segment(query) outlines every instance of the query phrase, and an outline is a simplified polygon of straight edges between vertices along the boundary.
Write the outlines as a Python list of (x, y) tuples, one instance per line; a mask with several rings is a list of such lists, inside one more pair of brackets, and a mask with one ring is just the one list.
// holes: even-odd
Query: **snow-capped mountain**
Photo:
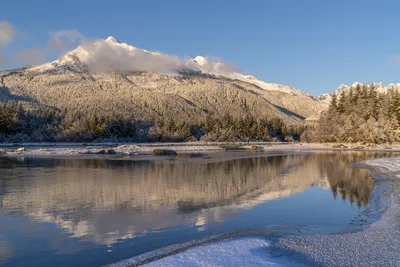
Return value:
[(99, 40), (92, 43), (85, 43), (52, 62), (30, 68), (28, 71), (44, 73), (93, 72), (97, 73), (102, 72), (118, 71), (122, 72), (137, 71), (144, 71), (158, 73), (172, 76), (183, 71), (198, 72), (209, 75), (247, 82), (255, 85), (265, 90), (282, 92), (295, 95), (307, 95), (305, 92), (285, 85), (269, 83), (260, 80), (253, 76), (240, 73), (230, 66), (220, 61), (201, 56), (197, 56), (193, 59), (185, 60), (157, 52), (153, 52), (142, 49), (123, 43), (117, 41), (114, 37), (111, 36), (104, 40)]
[[(365, 85), (359, 82), (356, 82), (351, 85), (348, 85), (342, 84), (333, 92), (329, 94), (322, 94), (317, 97), (317, 99), (321, 101), (321, 102), (329, 105), (331, 101), (333, 93), (334, 94), (335, 94), (339, 97), (341, 96), (340, 95), (343, 91), (347, 91), (351, 88), (355, 89), (357, 86), (361, 86)], [(400, 83), (395, 83), (397, 84), (392, 83), (386, 86), (381, 82), (379, 83), (374, 83), (376, 89), (378, 93), (384, 93), (392, 89), (400, 89)]]
[(52, 62), (28, 68), (4, 71), (0, 72), (0, 102), (12, 100), (32, 102), (36, 106), (44, 105), (63, 110), (74, 110), (78, 112), (102, 112), (110, 115), (130, 116), (135, 113), (135, 120), (151, 122), (167, 118), (174, 118), (178, 113), (181, 121), (197, 121), (208, 116), (222, 116), (227, 113), (234, 117), (253, 116), (257, 118), (280, 118), (288, 123), (296, 123), (310, 117), (318, 116), (327, 106), (317, 99), (299, 90), (280, 84), (267, 83), (249, 75), (242, 74), (230, 65), (210, 57), (198, 56), (189, 59), (185, 59), (157, 52), (152, 52), (119, 42), (113, 36), (103, 40), (83, 44)]

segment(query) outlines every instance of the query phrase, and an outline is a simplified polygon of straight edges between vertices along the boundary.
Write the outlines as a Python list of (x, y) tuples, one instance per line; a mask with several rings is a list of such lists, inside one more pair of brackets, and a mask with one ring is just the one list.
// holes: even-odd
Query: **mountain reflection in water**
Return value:
[[(5, 229), (10, 226), (2, 225), (1, 216), (23, 216), (36, 223), (52, 223), (80, 240), (93, 242), (97, 244), (113, 244), (119, 240), (133, 238), (138, 235), (143, 236), (150, 231), (155, 232), (183, 225), (187, 227), (197, 227), (198, 231), (206, 229), (209, 223), (227, 220), (242, 210), (248, 209), (270, 200), (284, 198), (312, 187), (319, 187), (332, 191), (333, 197), (342, 199), (360, 207), (368, 206), (374, 182), (369, 176), (369, 170), (348, 167), (353, 163), (371, 158), (388, 157), (395, 155), (391, 153), (355, 152), (332, 153), (324, 152), (320, 153), (266, 157), (253, 157), (223, 160), (224, 154), (216, 154), (209, 157), (190, 157), (178, 163), (171, 161), (125, 161), (101, 159), (88, 159), (0, 158), (0, 228)], [(7, 245), (0, 245), (0, 257), (7, 257), (9, 249)], [(0, 241), (5, 242), (4, 234), (0, 229)], [(213, 157), (218, 160), (213, 163)]]

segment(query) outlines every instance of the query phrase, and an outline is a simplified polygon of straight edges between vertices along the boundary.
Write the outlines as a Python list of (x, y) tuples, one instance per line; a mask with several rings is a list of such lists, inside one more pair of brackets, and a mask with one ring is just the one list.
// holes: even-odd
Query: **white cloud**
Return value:
[(94, 72), (123, 71), (143, 71), (165, 73), (170, 72), (177, 69), (182, 68), (184, 64), (180, 58), (176, 56), (171, 56), (159, 53), (152, 53), (139, 49), (127, 49), (125, 45), (114, 45), (111, 43), (102, 41), (104, 42), (91, 43), (87, 43), (83, 45), (84, 48), (90, 51), (93, 56), (89, 59), (88, 65), (90, 70)]
[(87, 63), (90, 71), (95, 72), (124, 71), (140, 71), (162, 73), (169, 73), (185, 69), (200, 70), (207, 73), (219, 74), (222, 75), (235, 72), (237, 69), (231, 64), (226, 64), (221, 58), (205, 57), (202, 65), (197, 64), (189, 58), (181, 58), (177, 56), (163, 54), (156, 52), (152, 52), (132, 47), (126, 44), (115, 43), (110, 39), (106, 41), (88, 42), (82, 45), (82, 47), (91, 53)]
[(88, 39), (83, 35), (83, 34), (78, 31), (74, 29), (70, 30), (63, 30), (51, 33), (50, 35), (51, 37), (48, 43), (48, 48), (52, 50), (59, 51), (63, 52), (83, 43)]
[[(22, 66), (41, 64), (45, 62), (51, 56), (55, 54), (61, 55), (81, 44), (86, 40), (85, 36), (76, 30), (64, 30), (50, 33), (50, 38), (48, 42), (34, 47), (24, 46), (8, 55), (6, 55), (0, 51), (0, 66), (5, 66), (6, 64), (19, 65), (24, 65)], [(17, 32), (13, 26), (7, 22), (0, 22), (0, 48), (5, 46), (13, 41)]]
[(5, 66), (6, 61), (5, 57), (0, 51), (0, 66), (1, 68), (4, 64)]
[(224, 62), (221, 58), (215, 57), (200, 57), (202, 56), (195, 58), (196, 61), (196, 59), (201, 61), (202, 62), (198, 62), (201, 66), (198, 65), (191, 60), (187, 60), (186, 62), (186, 66), (190, 68), (198, 68), (204, 72), (209, 73), (214, 73), (222, 75), (231, 73), (239, 71), (238, 70), (238, 68), (233, 64), (228, 63)]
[(14, 26), (10, 24), (6, 21), (0, 21), (0, 46), (4, 47), (5, 46), (12, 42), (15, 37), (17, 31), (16, 30)]

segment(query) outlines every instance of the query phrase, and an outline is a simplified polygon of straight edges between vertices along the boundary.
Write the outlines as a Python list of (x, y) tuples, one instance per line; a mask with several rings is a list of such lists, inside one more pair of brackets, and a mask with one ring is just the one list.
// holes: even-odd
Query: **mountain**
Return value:
[(27, 71), (41, 73), (56, 73), (60, 74), (64, 73), (93, 71), (96, 72), (109, 72), (144, 71), (153, 72), (170, 75), (175, 73), (196, 72), (211, 75), (217, 77), (223, 77), (250, 83), (258, 86), (263, 89), (273, 91), (278, 91), (296, 95), (303, 95), (308, 96), (305, 92), (283, 85), (268, 83), (259, 80), (253, 76), (241, 74), (222, 62), (215, 61), (211, 62), (203, 56), (198, 56), (193, 59), (183, 61), (175, 57), (170, 56), (137, 48), (126, 44), (118, 42), (115, 38), (110, 36), (107, 39), (83, 45), (67, 53), (55, 61), (31, 68)]
[(324, 103), (300, 90), (280, 84), (267, 83), (249, 75), (244, 75), (228, 64), (216, 59), (199, 56), (192, 59), (184, 59), (156, 52), (152, 52), (119, 42), (113, 36), (109, 38), (90, 43), (85, 43), (52, 62), (37, 66), (0, 72), (0, 101), (15, 100), (29, 103), (33, 108), (50, 107), (62, 111), (67, 110), (77, 118), (87, 116), (103, 116), (126, 119), (130, 118), (151, 123), (161, 119), (173, 119), (187, 123), (198, 122), (202, 117), (228, 115), (238, 118), (248, 116), (267, 119), (278, 118), (289, 124), (296, 124), (308, 117), (317, 115), (327, 107)]
[[(356, 82), (351, 85), (348, 85), (342, 84), (333, 92), (329, 94), (322, 94), (318, 96), (317, 97), (318, 100), (325, 104), (329, 105), (332, 98), (332, 95), (335, 94), (340, 98), (340, 94), (344, 91), (348, 92), (351, 88), (355, 89), (357, 86), (361, 86), (365, 85), (359, 82)], [(400, 89), (400, 83), (396, 84), (392, 83), (386, 86), (384, 86), (384, 84), (380, 82), (381, 83), (374, 83), (374, 85), (378, 93), (385, 93), (389, 90), (394, 89)]]

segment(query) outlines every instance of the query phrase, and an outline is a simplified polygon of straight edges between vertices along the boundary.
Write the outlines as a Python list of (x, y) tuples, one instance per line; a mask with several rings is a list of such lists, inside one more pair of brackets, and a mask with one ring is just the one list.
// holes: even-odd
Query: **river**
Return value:
[(385, 205), (384, 196), (377, 200), (370, 197), (378, 183), (371, 178), (369, 170), (352, 166), (352, 164), (369, 159), (398, 156), (400, 153), (380, 152), (327, 152), (297, 153), (283, 152), (253, 153), (237, 151), (218, 152), (186, 153), (177, 157), (145, 158), (138, 157), (127, 160), (102, 156), (81, 158), (77, 157), (0, 157), (0, 265), (19, 266), (98, 266), (112, 263), (169, 245), (225, 233), (233, 233), (244, 230), (272, 228), (302, 235), (351, 231), (378, 219), (380, 207)]

